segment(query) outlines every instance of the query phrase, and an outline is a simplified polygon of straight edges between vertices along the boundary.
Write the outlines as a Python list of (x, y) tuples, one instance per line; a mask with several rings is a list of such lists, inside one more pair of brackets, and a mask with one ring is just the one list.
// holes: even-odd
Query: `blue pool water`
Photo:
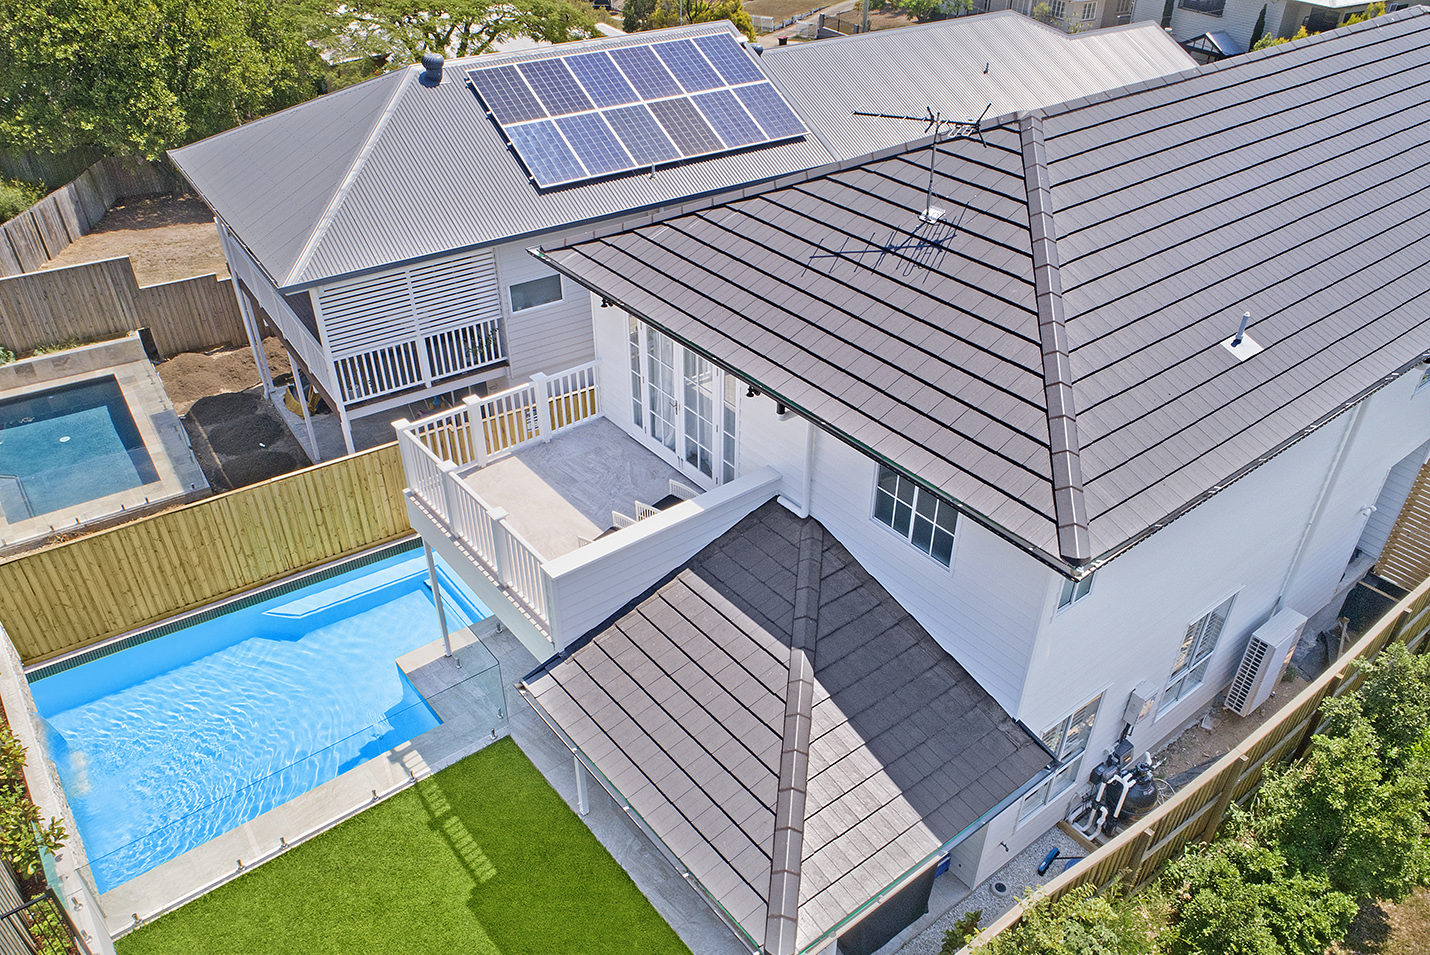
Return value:
[(109, 376), (0, 402), (0, 512), (10, 524), (157, 481), (157, 473), (114, 376)]
[[(70, 802), (100, 891), (106, 891), (434, 727), (439, 721), (397, 668), (395, 658), (441, 637), (421, 550), (408, 551), (34, 681), (31, 688), (39, 711), (48, 723), (48, 745)], [(444, 570), (442, 582), (450, 629), (458, 629), (487, 615), (487, 611)]]

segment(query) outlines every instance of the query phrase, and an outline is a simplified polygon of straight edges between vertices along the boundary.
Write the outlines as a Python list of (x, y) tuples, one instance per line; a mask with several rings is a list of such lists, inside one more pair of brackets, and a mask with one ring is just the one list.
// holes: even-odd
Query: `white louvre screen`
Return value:
[(427, 335), (473, 325), (485, 320), (500, 320), (501, 312), (494, 253), (488, 250), (445, 262), (417, 267), (410, 271), (411, 290), (418, 322), (423, 333)]
[(319, 295), (323, 323), (327, 332), (329, 348), (335, 358), (360, 354), (416, 338), (417, 327), (406, 273), (376, 276), (322, 289)]

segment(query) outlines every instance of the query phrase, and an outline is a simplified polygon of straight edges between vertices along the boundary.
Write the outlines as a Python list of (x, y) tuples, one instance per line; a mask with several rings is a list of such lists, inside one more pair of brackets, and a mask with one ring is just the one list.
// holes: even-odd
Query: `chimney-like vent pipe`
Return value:
[(441, 54), (433, 52), (422, 54), (421, 63), (424, 69), (424, 74), (422, 78), (425, 84), (434, 86), (440, 83), (445, 60)]
[(1236, 347), (1241, 345), (1248, 325), (1251, 319), (1251, 315), (1249, 311), (1244, 313), (1237, 332), (1232, 342), (1232, 347)]

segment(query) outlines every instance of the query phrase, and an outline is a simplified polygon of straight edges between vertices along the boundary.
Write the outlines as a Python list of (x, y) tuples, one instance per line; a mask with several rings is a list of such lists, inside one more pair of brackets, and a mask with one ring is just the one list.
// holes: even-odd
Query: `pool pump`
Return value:
[(1115, 751), (1106, 761), (1094, 768), (1090, 780), (1096, 787), (1093, 802), (1093, 820), (1105, 835), (1112, 835), (1117, 827), (1129, 825), (1152, 810), (1157, 805), (1157, 791), (1150, 763), (1144, 760), (1138, 762), (1129, 769), (1120, 764)]

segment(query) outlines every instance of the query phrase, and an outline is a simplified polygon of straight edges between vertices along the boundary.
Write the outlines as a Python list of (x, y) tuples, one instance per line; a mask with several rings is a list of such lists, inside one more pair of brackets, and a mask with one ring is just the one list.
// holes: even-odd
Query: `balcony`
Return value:
[(779, 473), (767, 467), (705, 493), (601, 414), (598, 366), (594, 362), (550, 377), (542, 375), (499, 395), (470, 399), (462, 406), (416, 422), (395, 423), (408, 486), (405, 492), (411, 524), (539, 659), (545, 659), (597, 625), (777, 492)]

